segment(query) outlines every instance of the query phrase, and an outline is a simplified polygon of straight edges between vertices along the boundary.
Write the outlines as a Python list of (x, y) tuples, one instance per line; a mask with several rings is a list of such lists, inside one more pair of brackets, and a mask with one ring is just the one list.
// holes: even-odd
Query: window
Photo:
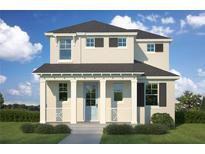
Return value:
[(86, 47), (95, 47), (95, 38), (87, 38), (86, 41)]
[(146, 87), (146, 105), (158, 105), (158, 84), (147, 84)]
[(126, 47), (126, 38), (118, 38), (118, 47)]
[(67, 92), (68, 94), (67, 87), (67, 83), (60, 83), (59, 86), (59, 101), (67, 101)]
[(85, 89), (86, 87), (86, 106), (95, 106), (96, 104), (96, 85), (86, 85)]
[(147, 51), (150, 52), (155, 52), (155, 44), (153, 43), (149, 43), (151, 44), (147, 44)]
[(62, 60), (66, 60), (71, 59), (71, 39), (60, 39), (60, 59)]
[(123, 99), (123, 85), (121, 84), (114, 84), (114, 101), (122, 101)]

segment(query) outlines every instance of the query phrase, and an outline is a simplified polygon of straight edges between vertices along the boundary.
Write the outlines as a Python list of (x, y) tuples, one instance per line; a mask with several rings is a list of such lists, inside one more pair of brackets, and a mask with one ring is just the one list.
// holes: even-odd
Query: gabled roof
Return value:
[(85, 32), (135, 32), (139, 33), (137, 34), (136, 39), (169, 39), (171, 38), (159, 35), (144, 31), (137, 29), (126, 29), (115, 26), (101, 22), (93, 20), (91, 21), (90, 21), (74, 25), (67, 27), (62, 28), (50, 31), (47, 33), (68, 33)]
[(144, 72), (144, 75), (147, 76), (172, 76), (177, 77), (177, 75), (150, 65), (137, 61), (134, 62), (136, 63), (124, 64), (102, 64), (104, 63), (98, 64), (45, 64), (40, 67), (33, 72), (34, 73), (73, 73), (92, 72), (94, 73), (99, 72), (97, 73), (102, 72), (104, 73), (107, 72), (111, 73), (112, 72)]

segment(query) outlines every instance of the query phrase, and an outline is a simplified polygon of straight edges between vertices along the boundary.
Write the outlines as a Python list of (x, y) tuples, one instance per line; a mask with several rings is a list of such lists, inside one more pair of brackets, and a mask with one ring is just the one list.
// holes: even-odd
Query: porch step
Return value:
[(68, 125), (72, 130), (72, 134), (102, 134), (103, 130), (103, 128), (107, 125), (97, 124), (99, 123), (95, 124), (91, 123), (92, 124), (88, 123), (89, 124), (85, 123), (80, 124), (82, 123), (78, 124), (68, 124)]

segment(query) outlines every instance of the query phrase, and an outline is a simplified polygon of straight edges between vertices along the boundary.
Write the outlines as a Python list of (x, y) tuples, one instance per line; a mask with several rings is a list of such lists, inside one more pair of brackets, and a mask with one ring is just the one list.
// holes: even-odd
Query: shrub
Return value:
[(25, 133), (33, 133), (34, 131), (34, 125), (33, 125), (30, 123), (26, 123), (21, 126), (21, 130)]
[(52, 125), (46, 124), (41, 124), (37, 125), (35, 129), (35, 133), (46, 134), (54, 134), (55, 133), (55, 129)]
[(154, 115), (153, 113), (151, 120), (153, 124), (161, 124), (166, 126), (171, 129), (175, 127), (174, 121), (170, 115), (166, 113), (155, 113)]
[(183, 123), (205, 123), (205, 112), (203, 111), (179, 111), (178, 113), (177, 111), (175, 115), (176, 119), (176, 123), (180, 124)]
[(168, 132), (168, 127), (164, 125), (160, 124), (148, 124), (144, 125), (136, 125), (134, 128), (135, 135), (136, 134), (164, 134)]
[(125, 124), (109, 124), (111, 125), (107, 125), (103, 130), (103, 133), (108, 134), (117, 134), (115, 135), (120, 134), (132, 134), (133, 132), (133, 127), (131, 125)]
[(175, 112), (175, 123), (177, 124), (181, 124), (185, 123), (185, 112), (183, 111), (179, 111)]
[(61, 124), (60, 125), (56, 125), (55, 128), (55, 133), (59, 134), (62, 133), (70, 133), (71, 131), (71, 130), (67, 125)]
[(29, 111), (22, 110), (8, 109), (2, 109), (4, 110), (0, 110), (0, 121), (5, 122), (39, 122), (40, 116), (39, 112)]

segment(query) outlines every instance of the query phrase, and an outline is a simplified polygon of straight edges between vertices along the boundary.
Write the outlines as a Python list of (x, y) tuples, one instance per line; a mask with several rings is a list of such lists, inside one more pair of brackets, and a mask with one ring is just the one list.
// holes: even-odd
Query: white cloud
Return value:
[(162, 35), (166, 36), (174, 32), (174, 30), (169, 27), (157, 26), (152, 26), (151, 32), (154, 33), (161, 35)]
[(178, 97), (182, 95), (184, 91), (188, 90), (194, 92), (194, 93), (198, 93), (199, 92), (198, 89), (198, 85), (191, 80), (190, 78), (182, 76), (180, 72), (174, 69), (169, 70), (173, 73), (174, 73), (180, 76), (180, 79), (176, 80), (175, 83), (175, 96)]
[(136, 29), (147, 30), (147, 28), (142, 22), (138, 21), (132, 21), (131, 17), (127, 16), (124, 16), (116, 15), (112, 20), (110, 24), (113, 25), (121, 27), (127, 29)]
[(183, 29), (185, 26), (186, 25), (186, 21), (181, 19), (180, 22), (180, 29)]
[(19, 61), (21, 62), (28, 61), (32, 59), (41, 52), (42, 48), (42, 44), (40, 43), (34, 43), (30, 42), (30, 39), (29, 35), (18, 26), (10, 26), (5, 23), (0, 17), (0, 48), (1, 50), (0, 55), (0, 59), (2, 59), (10, 61)]
[(198, 28), (204, 26), (205, 26), (205, 12), (203, 13), (198, 14), (200, 15), (188, 15), (186, 16), (186, 20), (187, 24), (188, 24), (194, 28)]
[(10, 95), (19, 96), (31, 96), (32, 94), (32, 90), (31, 83), (30, 82), (26, 82), (24, 83), (20, 83), (17, 88), (11, 89), (10, 88), (8, 92)]
[(197, 70), (198, 76), (203, 77), (205, 77), (205, 70), (204, 70), (200, 68)]
[(157, 22), (157, 20), (160, 16), (156, 14), (152, 14), (148, 15), (138, 14), (138, 18), (139, 16), (143, 22), (146, 20), (150, 21), (151, 22)]
[(0, 84), (2, 84), (6, 82), (7, 78), (6, 76), (2, 75), (0, 75)]
[[(32, 73), (32, 82), (36, 83), (39, 82), (40, 77), (39, 76), (39, 75)], [(34, 71), (38, 68), (34, 68), (33, 71)]]
[[(177, 97), (181, 96), (184, 92), (185, 91), (187, 90), (197, 94), (205, 95), (205, 80), (203, 80), (199, 82), (195, 82), (190, 78), (184, 76), (178, 71), (174, 69), (169, 70), (173, 73), (174, 73), (180, 76), (180, 79), (175, 81), (175, 96)], [(205, 73), (204, 71), (203, 73)]]
[(175, 21), (173, 17), (164, 17), (166, 18), (161, 18), (162, 25), (163, 24), (171, 24), (175, 23)]

